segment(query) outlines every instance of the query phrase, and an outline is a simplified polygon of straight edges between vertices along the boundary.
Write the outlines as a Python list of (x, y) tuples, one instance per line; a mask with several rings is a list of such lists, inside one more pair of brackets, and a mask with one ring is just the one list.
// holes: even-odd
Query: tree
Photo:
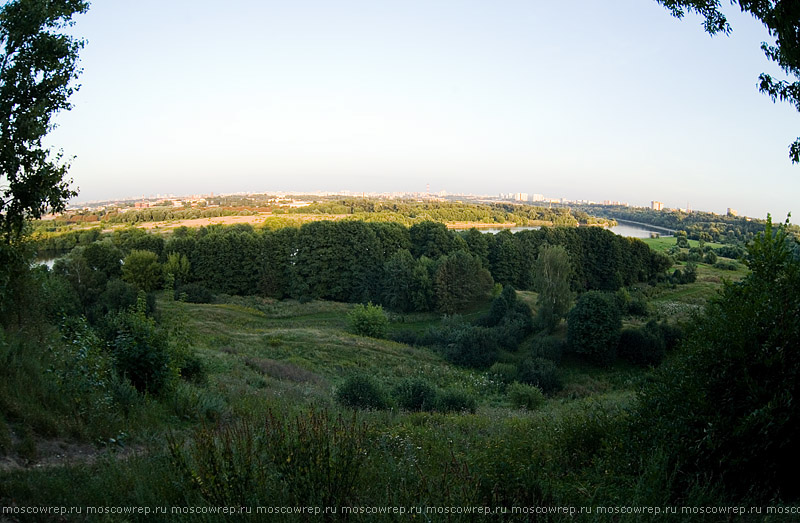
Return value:
[(570, 281), (571, 267), (568, 253), (563, 246), (549, 246), (545, 245), (540, 251), (534, 269), (534, 276), (536, 288), (539, 294), (537, 301), (537, 317), (540, 325), (549, 332), (553, 330), (558, 323), (567, 313), (571, 304), (572, 296), (570, 289)]
[(133, 250), (124, 260), (122, 270), (123, 280), (135, 286), (139, 289), (146, 292), (150, 292), (158, 288), (161, 282), (163, 270), (156, 254), (148, 251)]
[(49, 209), (56, 211), (63, 210), (68, 199), (78, 193), (69, 188), (69, 182), (65, 178), (69, 164), (63, 163), (61, 153), (53, 155), (50, 150), (42, 145), (42, 139), (54, 126), (51, 118), (60, 111), (71, 109), (68, 99), (79, 88), (73, 85), (80, 71), (77, 66), (78, 52), (83, 47), (83, 41), (59, 32), (72, 23), (72, 16), (87, 11), (88, 3), (83, 0), (15, 0), (4, 5), (0, 10), (0, 189), (0, 230), (4, 243), (8, 244), (19, 238), (27, 218), (39, 218)]
[(494, 283), (488, 270), (482, 267), (479, 259), (463, 250), (458, 250), (449, 255), (440, 258), (434, 280), (434, 286), (437, 306), (440, 311), (447, 314), (452, 314), (465, 308), (470, 304), (488, 295)]
[(621, 330), (621, 319), (619, 309), (612, 294), (599, 291), (588, 291), (580, 296), (575, 305), (568, 315), (567, 342), (575, 352), (585, 355), (591, 360), (602, 365), (610, 365), (614, 361)]
[[(750, 13), (764, 24), (775, 41), (773, 46), (763, 41), (761, 47), (768, 59), (775, 61), (788, 76), (793, 77), (795, 81), (776, 80), (766, 73), (759, 74), (759, 90), (770, 97), (773, 101), (788, 101), (800, 111), (800, 38), (798, 38), (798, 26), (800, 26), (800, 11), (795, 0), (732, 0), (731, 3), (738, 4), (742, 12)], [(695, 12), (704, 18), (704, 28), (711, 36), (718, 33), (729, 34), (731, 29), (726, 17), (720, 9), (720, 0), (656, 0), (667, 8), (675, 17), (680, 18), (687, 12)], [(792, 163), (800, 163), (800, 137), (789, 146), (789, 155)]]
[(679, 355), (661, 368), (641, 394), (635, 417), (639, 442), (651, 448), (636, 450), (642, 455), (653, 455), (653, 449), (660, 449), (670, 460), (668, 474), (676, 478), (674, 497), (679, 497), (692, 487), (692, 479), (720, 481), (726, 492), (754, 500), (791, 502), (800, 499), (800, 488), (795, 478), (800, 461), (800, 415), (796, 401), (800, 394), (800, 291), (800, 260), (791, 252), (797, 241), (787, 239), (785, 226), (774, 230), (769, 220), (765, 232), (749, 246), (747, 263), (752, 272), (740, 282), (727, 285), (722, 295), (714, 299), (691, 329)]

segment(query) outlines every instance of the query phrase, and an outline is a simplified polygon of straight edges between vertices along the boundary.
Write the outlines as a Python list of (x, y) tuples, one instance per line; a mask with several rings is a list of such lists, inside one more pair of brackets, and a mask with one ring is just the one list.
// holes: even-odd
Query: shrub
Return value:
[(714, 265), (715, 268), (723, 270), (728, 270), (735, 271), (739, 269), (739, 265), (737, 262), (730, 260), (718, 260)]
[(567, 341), (572, 350), (587, 357), (594, 362), (603, 365), (609, 365), (614, 361), (620, 334), (621, 326), (620, 312), (614, 299), (613, 295), (598, 291), (589, 291), (580, 296), (575, 306), (570, 312), (568, 318)]
[(565, 344), (564, 340), (555, 336), (537, 335), (528, 339), (522, 347), (523, 352), (529, 356), (535, 358), (541, 358), (553, 361), (555, 364), (559, 364), (563, 355)]
[(704, 263), (711, 265), (713, 265), (718, 261), (717, 259), (717, 255), (713, 252), (715, 251), (710, 251), (705, 254), (705, 255), (703, 259)]
[(347, 378), (336, 390), (336, 398), (339, 403), (347, 407), (359, 409), (382, 409), (388, 406), (385, 394), (380, 384), (370, 376), (365, 374), (356, 374)]
[(492, 365), (486, 373), (493, 379), (505, 385), (513, 382), (518, 379), (518, 370), (516, 366), (512, 364), (497, 362)]
[(628, 303), (626, 309), (627, 313), (634, 316), (645, 317), (649, 315), (649, 308), (646, 297), (640, 292), (635, 292)]
[(196, 283), (190, 283), (188, 284), (180, 285), (176, 287), (174, 294), (175, 299), (176, 299), (190, 303), (210, 303), (214, 301), (214, 295), (208, 288)]
[(115, 321), (117, 333), (113, 343), (113, 356), (116, 369), (121, 376), (127, 377), (134, 386), (141, 392), (159, 393), (164, 389), (172, 376), (169, 365), (170, 359), (167, 336), (164, 332), (158, 329), (154, 321), (145, 315), (145, 298), (140, 294), (136, 309), (118, 315)]
[(519, 370), (519, 378), (521, 382), (536, 386), (548, 395), (561, 389), (562, 385), (555, 363), (553, 361), (541, 358), (528, 358), (521, 363)]
[(179, 369), (181, 378), (196, 384), (203, 384), (207, 379), (207, 374), (205, 364), (196, 354), (190, 353), (184, 356)]
[(398, 384), (394, 391), (394, 397), (399, 407), (412, 411), (433, 410), (436, 405), (437, 393), (436, 388), (425, 380), (420, 378), (414, 378), (405, 380)]
[(452, 364), (476, 368), (486, 368), (496, 361), (498, 348), (497, 339), (492, 329), (481, 327), (470, 327), (458, 332), (454, 341), (446, 347), (445, 356)]
[(528, 410), (534, 410), (541, 406), (545, 401), (545, 396), (540, 388), (531, 385), (515, 382), (508, 387), (506, 392), (512, 404), (518, 408), (524, 408)]
[(69, 399), (76, 414), (83, 417), (90, 416), (103, 416), (108, 414), (113, 400), (111, 390), (113, 375), (112, 363), (103, 348), (103, 344), (83, 318), (74, 318), (66, 321), (62, 327), (64, 344), (54, 349), (56, 364), (51, 370), (61, 393)]
[(368, 303), (367, 305), (359, 304), (355, 305), (352, 310), (348, 315), (350, 323), (350, 330), (355, 334), (375, 338), (384, 338), (388, 325), (388, 319), (383, 309), (380, 305), (375, 305)]
[(475, 397), (463, 390), (459, 389), (447, 389), (438, 395), (436, 410), (443, 412), (466, 412), (475, 413), (477, 403)]
[(665, 346), (664, 342), (658, 335), (659, 333), (646, 328), (632, 328), (623, 330), (620, 337), (618, 352), (619, 356), (633, 364), (645, 366), (650, 365), (658, 365), (663, 360), (665, 352)]

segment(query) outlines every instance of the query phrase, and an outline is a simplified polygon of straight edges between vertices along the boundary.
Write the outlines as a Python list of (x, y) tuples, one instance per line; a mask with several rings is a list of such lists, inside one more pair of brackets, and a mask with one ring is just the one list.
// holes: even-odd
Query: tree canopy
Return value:
[(18, 238), (28, 217), (39, 218), (49, 209), (56, 211), (63, 210), (68, 199), (76, 194), (65, 179), (68, 167), (62, 160), (61, 153), (54, 154), (42, 144), (42, 139), (54, 126), (51, 118), (60, 111), (71, 109), (69, 98), (78, 87), (73, 84), (80, 72), (78, 68), (78, 52), (83, 45), (83, 41), (64, 34), (63, 30), (72, 23), (72, 16), (87, 11), (88, 3), (83, 0), (15, 0), (0, 7), (0, 233), (6, 243)]
[[(742, 12), (750, 13), (765, 25), (771, 36), (775, 38), (774, 44), (763, 42), (761, 47), (768, 59), (776, 63), (793, 81), (777, 80), (767, 73), (761, 73), (759, 77), (759, 90), (775, 101), (779, 100), (789, 102), (800, 112), (800, 30), (800, 4), (795, 0), (732, 0), (731, 4), (738, 4)], [(727, 18), (720, 8), (721, 0), (656, 0), (667, 8), (674, 16), (681, 18), (688, 12), (695, 12), (704, 18), (704, 28), (711, 35), (719, 33), (729, 34), (731, 30)], [(800, 163), (800, 137), (790, 145), (789, 155), (793, 163)]]

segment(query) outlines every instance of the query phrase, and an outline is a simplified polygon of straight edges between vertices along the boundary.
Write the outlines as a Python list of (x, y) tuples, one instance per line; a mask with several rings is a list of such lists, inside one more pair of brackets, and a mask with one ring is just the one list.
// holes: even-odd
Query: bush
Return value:
[(367, 305), (359, 304), (355, 305), (352, 310), (348, 315), (351, 332), (357, 335), (375, 338), (384, 338), (388, 325), (388, 319), (383, 309), (380, 305), (375, 305), (368, 303)]
[(564, 340), (555, 336), (537, 335), (528, 339), (522, 347), (523, 352), (529, 356), (535, 358), (541, 358), (553, 361), (556, 365), (560, 363), (563, 355), (565, 344)]
[(498, 348), (497, 340), (493, 329), (481, 327), (470, 327), (458, 332), (454, 341), (446, 347), (445, 354), (446, 359), (452, 363), (458, 365), (481, 369), (486, 368), (496, 361)]
[(705, 254), (705, 255), (703, 260), (705, 264), (713, 265), (718, 261), (717, 259), (717, 255), (713, 252), (715, 251), (710, 251)]
[(347, 407), (359, 409), (382, 409), (388, 406), (385, 394), (380, 384), (370, 376), (365, 374), (355, 374), (346, 379), (336, 390), (336, 398), (339, 403)]
[(545, 401), (545, 397), (541, 389), (535, 386), (515, 382), (508, 387), (506, 392), (512, 404), (518, 408), (524, 408), (528, 410), (534, 410), (541, 406)]
[(528, 358), (521, 363), (519, 370), (519, 377), (520, 381), (537, 387), (547, 394), (551, 394), (561, 389), (562, 385), (561, 381), (558, 375), (556, 366), (553, 361), (541, 358)]
[(596, 291), (588, 291), (580, 296), (575, 306), (570, 312), (568, 318), (567, 340), (570, 347), (577, 353), (585, 356), (593, 362), (603, 365), (610, 365), (614, 361), (620, 334), (621, 324), (620, 312), (612, 294)]
[(203, 384), (207, 379), (207, 374), (205, 365), (201, 359), (195, 354), (191, 353), (184, 356), (179, 369), (181, 378), (196, 384)]
[(618, 353), (620, 357), (636, 365), (648, 366), (649, 365), (658, 365), (663, 360), (665, 352), (665, 345), (663, 340), (659, 337), (657, 332), (653, 332), (649, 329), (645, 328), (631, 328), (622, 331), (620, 339)]
[(739, 265), (737, 262), (730, 260), (718, 260), (713, 266), (718, 269), (725, 270), (735, 271), (739, 269)]
[(505, 385), (512, 383), (518, 379), (518, 370), (516, 366), (512, 364), (497, 362), (492, 365), (486, 373), (493, 379)]
[(190, 303), (210, 303), (214, 301), (214, 295), (208, 288), (196, 283), (192, 283), (188, 284), (180, 285), (175, 289), (174, 298), (183, 301)]
[(632, 295), (631, 299), (628, 303), (626, 309), (627, 313), (634, 316), (645, 317), (649, 315), (649, 308), (646, 297), (640, 292), (637, 292)]
[(425, 380), (420, 378), (413, 378), (402, 381), (394, 390), (394, 397), (399, 407), (407, 410), (414, 411), (432, 410), (436, 407), (437, 393), (436, 388)]
[(476, 409), (476, 399), (470, 394), (460, 389), (449, 389), (440, 393), (437, 400), (436, 410), (443, 412), (467, 412), (474, 413)]
[(120, 314), (115, 321), (117, 333), (113, 343), (113, 352), (114, 364), (118, 373), (129, 380), (140, 392), (160, 393), (169, 382), (172, 376), (169, 364), (170, 360), (167, 337), (165, 333), (158, 329), (154, 321), (145, 315), (145, 298), (140, 294), (136, 309)]

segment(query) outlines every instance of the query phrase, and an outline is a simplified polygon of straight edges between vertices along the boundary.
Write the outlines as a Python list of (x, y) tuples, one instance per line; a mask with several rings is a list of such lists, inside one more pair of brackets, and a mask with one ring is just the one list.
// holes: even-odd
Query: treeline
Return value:
[(158, 207), (152, 207), (143, 209), (108, 213), (102, 217), (102, 221), (112, 223), (132, 224), (141, 223), (175, 220), (180, 220), (229, 216), (237, 216), (254, 215), (259, 212), (253, 209), (217, 207), (209, 208), (196, 207), (192, 208)]
[(395, 310), (438, 310), (449, 312), (461, 309), (472, 300), (488, 292), (494, 282), (511, 285), (518, 289), (533, 289), (534, 263), (542, 245), (561, 245), (568, 251), (571, 262), (570, 285), (573, 290), (613, 290), (638, 282), (651, 280), (670, 266), (669, 258), (654, 252), (639, 240), (621, 237), (601, 228), (544, 228), (513, 233), (484, 234), (475, 229), (459, 232), (449, 230), (441, 223), (425, 222), (408, 227), (395, 223), (370, 223), (359, 221), (319, 221), (305, 224), (299, 228), (255, 229), (246, 225), (208, 227), (196, 229), (180, 228), (168, 239), (136, 229), (128, 229), (112, 233), (107, 241), (124, 255), (134, 250), (152, 251), (163, 264), (172, 253), (186, 258), (190, 270), (177, 284), (192, 284), (216, 292), (237, 295), (262, 295), (276, 298), (325, 299), (347, 302), (377, 302)]
[(560, 208), (552, 209), (506, 203), (491, 204), (429, 201), (353, 199), (315, 202), (308, 206), (287, 210), (294, 213), (313, 213), (339, 215), (372, 215), (375, 220), (387, 221), (385, 217), (391, 217), (391, 220), (409, 225), (425, 221), (448, 222), (469, 222), (491, 224), (501, 224), (514, 223), (518, 225), (538, 225), (546, 222), (556, 226), (574, 226), (579, 222), (568, 209)]
[(46, 230), (74, 223), (99, 222), (118, 224), (129, 224), (214, 217), (254, 215), (260, 212), (271, 211), (275, 214), (307, 214), (355, 217), (365, 221), (389, 221), (410, 225), (424, 221), (478, 223), (490, 225), (497, 224), (572, 226), (579, 225), (613, 225), (613, 220), (590, 215), (581, 211), (573, 212), (565, 208), (548, 208), (506, 203), (493, 204), (405, 200), (353, 199), (315, 201), (309, 205), (301, 207), (289, 207), (262, 200), (241, 201), (237, 199), (219, 198), (219, 204), (212, 207), (175, 208), (170, 205), (120, 211), (99, 211), (95, 213), (83, 212), (59, 218), (42, 224)]
[(689, 239), (723, 243), (745, 244), (764, 231), (766, 221), (729, 215), (719, 215), (705, 212), (657, 211), (651, 209), (630, 207), (593, 205), (578, 207), (583, 211), (595, 215), (609, 218), (633, 221), (686, 232)]

